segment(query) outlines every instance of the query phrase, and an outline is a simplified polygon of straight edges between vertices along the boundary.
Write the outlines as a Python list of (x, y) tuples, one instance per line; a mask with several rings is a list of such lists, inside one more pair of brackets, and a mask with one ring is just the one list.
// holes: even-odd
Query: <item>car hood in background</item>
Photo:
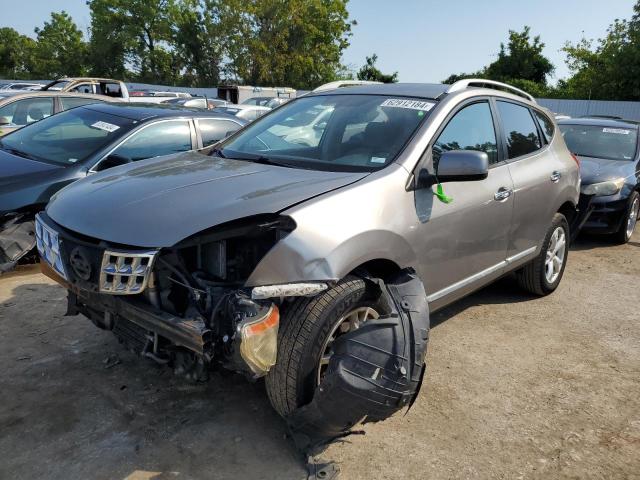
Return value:
[(205, 156), (195, 151), (158, 159), (152, 159), (118, 167), (92, 176), (70, 185), (52, 199), (46, 213), (57, 223), (75, 232), (98, 239), (126, 245), (145, 247), (169, 247), (190, 236), (208, 228), (233, 220), (259, 214), (276, 213), (290, 206), (318, 195), (354, 182), (364, 177), (366, 173), (329, 172), (297, 169)]
[(579, 156), (581, 180), (583, 185), (587, 185), (617, 179), (622, 177), (626, 178), (635, 174), (636, 161), (602, 159), (598, 158)]

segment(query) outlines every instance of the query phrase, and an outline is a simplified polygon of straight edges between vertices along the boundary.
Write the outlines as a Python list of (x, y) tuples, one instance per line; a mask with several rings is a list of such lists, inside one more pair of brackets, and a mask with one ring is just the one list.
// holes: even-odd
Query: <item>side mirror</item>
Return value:
[(95, 171), (101, 171), (118, 166), (130, 163), (133, 161), (131, 159), (117, 154), (111, 154), (99, 163), (98, 167)]
[(488, 155), (484, 152), (469, 150), (455, 150), (444, 152), (439, 159), (436, 176), (423, 169), (419, 175), (419, 188), (428, 188), (437, 183), (471, 181), (476, 181), (485, 179), (488, 175)]

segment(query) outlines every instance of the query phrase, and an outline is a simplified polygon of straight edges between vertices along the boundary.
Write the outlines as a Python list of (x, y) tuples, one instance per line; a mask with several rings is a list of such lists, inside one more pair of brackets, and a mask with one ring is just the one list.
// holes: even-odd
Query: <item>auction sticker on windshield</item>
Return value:
[(98, 121), (90, 126), (104, 131), (110, 132), (110, 133), (115, 131), (119, 129), (120, 127), (116, 125), (109, 123), (101, 121)]
[(630, 134), (631, 131), (627, 129), (611, 128), (603, 128), (603, 132), (606, 133), (610, 133), (626, 135)]
[(390, 107), (411, 109), (425, 111), (429, 111), (436, 104), (432, 102), (414, 100), (404, 99), (387, 99), (380, 105), (383, 107)]

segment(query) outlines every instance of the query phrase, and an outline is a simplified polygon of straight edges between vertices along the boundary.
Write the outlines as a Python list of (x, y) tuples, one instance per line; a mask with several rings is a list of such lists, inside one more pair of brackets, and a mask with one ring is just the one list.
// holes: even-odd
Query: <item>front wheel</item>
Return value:
[(635, 190), (629, 198), (628, 206), (624, 218), (618, 231), (614, 235), (616, 241), (621, 244), (624, 244), (628, 242), (632, 236), (637, 223), (640, 210), (640, 194)]
[(337, 337), (357, 328), (365, 322), (373, 320), (384, 314), (378, 294), (363, 279), (356, 277), (347, 277), (328, 290), (314, 297), (308, 298), (303, 297), (296, 299), (283, 308), (278, 339), (277, 361), (266, 377), (265, 381), (268, 396), (273, 407), (281, 416), (285, 417), (299, 407), (310, 402), (323, 376), (332, 353), (331, 345)]
[(552, 223), (546, 235), (539, 255), (531, 262), (515, 273), (521, 287), (531, 293), (542, 296), (552, 293), (558, 286), (562, 278), (568, 257), (569, 227), (566, 218), (561, 213), (556, 213), (553, 218)]

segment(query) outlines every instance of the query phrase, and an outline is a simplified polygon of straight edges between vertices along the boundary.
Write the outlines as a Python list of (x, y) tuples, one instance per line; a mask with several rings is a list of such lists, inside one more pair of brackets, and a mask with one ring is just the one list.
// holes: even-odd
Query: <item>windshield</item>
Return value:
[(614, 160), (632, 160), (635, 156), (637, 140), (637, 129), (625, 127), (607, 127), (591, 125), (581, 125), (561, 124), (559, 127), (563, 135), (565, 141), (570, 151), (579, 156), (591, 157)]
[(246, 128), (224, 144), (221, 152), (225, 157), (282, 164), (293, 167), (338, 171), (374, 171), (387, 165), (394, 159), (411, 137), (435, 103), (420, 99), (402, 98), (377, 95), (352, 95), (347, 94), (304, 97), (288, 103)]
[(47, 118), (11, 133), (0, 140), (0, 148), (16, 155), (58, 165), (68, 166), (85, 160), (126, 133), (137, 124), (132, 120), (91, 110), (87, 108), (79, 107)]

